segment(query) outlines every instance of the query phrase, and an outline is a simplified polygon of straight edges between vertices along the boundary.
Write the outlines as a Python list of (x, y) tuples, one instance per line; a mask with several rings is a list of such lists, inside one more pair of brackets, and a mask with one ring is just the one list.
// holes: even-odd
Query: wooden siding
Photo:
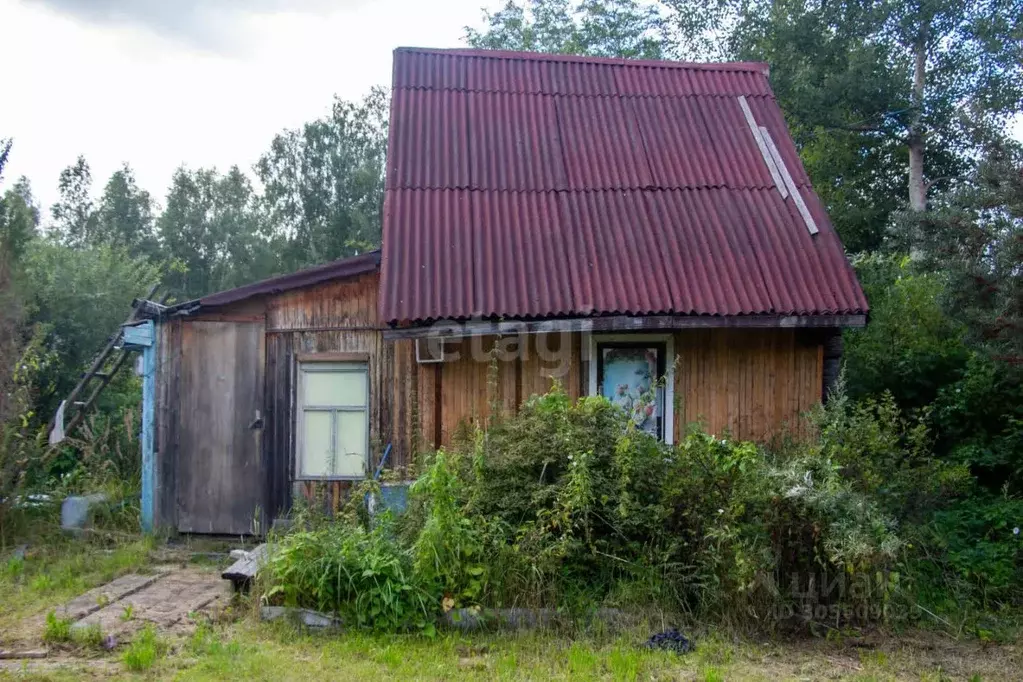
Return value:
[[(812, 330), (780, 330), (708, 329), (675, 332), (675, 436), (677, 441), (688, 424), (699, 422), (711, 433), (731, 432), (732, 437), (765, 441), (787, 424), (798, 431), (802, 415), (821, 399), (823, 360), (822, 339)], [(490, 362), (472, 359), (486, 355), (495, 343), (494, 337), (475, 337), (447, 346), (460, 352), (459, 360), (418, 367), (423, 441), (430, 445), (449, 445), (462, 424), (489, 417), (493, 400), (505, 410), (514, 410), (531, 395), (547, 391), (556, 375), (573, 398), (588, 391), (588, 367), (582, 347), (590, 340), (581, 334), (530, 335), (523, 352), (513, 360), (499, 362), (493, 387), (488, 386)], [(570, 344), (567, 363), (561, 367), (557, 351), (562, 343)]]
[(689, 424), (700, 422), (709, 433), (720, 434), (726, 430), (736, 439), (767, 440), (787, 425), (797, 432), (801, 427), (801, 415), (821, 400), (823, 377), (823, 349), (819, 335), (803, 330), (755, 330), (711, 329), (682, 331), (675, 334), (676, 368), (675, 384), (676, 402), (675, 432), (677, 440)]
[[(583, 365), (581, 361), (581, 334), (524, 335), (521, 346), (515, 337), (474, 337), (446, 344), (446, 353), (457, 353), (457, 359), (419, 366), (418, 377), (422, 440), (429, 447), (449, 445), (463, 424), (489, 419), (495, 406), (507, 413), (514, 412), (529, 396), (549, 391), (555, 379), (561, 382), (570, 396), (577, 399), (583, 392)], [(497, 343), (496, 358), (492, 360), (494, 350)]]
[[(410, 342), (399, 344), (384, 341), (376, 325), (378, 274), (372, 273), (350, 280), (285, 293), (267, 299), (266, 422), (263, 445), (270, 455), (267, 464), (269, 503), (272, 513), (280, 514), (292, 505), (295, 464), (295, 428), (296, 420), (295, 387), (298, 357), (312, 358), (333, 353), (360, 353), (368, 357), (370, 380), (370, 471), (374, 470), (387, 445), (392, 444), (387, 466), (400, 469), (408, 465), (414, 446), (411, 402), (415, 392), (414, 349)], [(347, 484), (339, 483), (328, 484), (330, 499), (336, 504)], [(315, 485), (303, 483), (303, 493), (312, 496)]]

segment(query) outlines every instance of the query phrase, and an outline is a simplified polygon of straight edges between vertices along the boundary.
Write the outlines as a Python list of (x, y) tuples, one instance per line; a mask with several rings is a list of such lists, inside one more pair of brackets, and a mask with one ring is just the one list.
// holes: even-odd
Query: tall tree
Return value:
[(92, 183), (91, 169), (83, 156), (79, 156), (75, 163), (61, 171), (58, 182), (59, 200), (52, 206), (51, 211), (54, 222), (53, 228), (59, 240), (66, 245), (75, 246), (82, 246), (88, 243), (93, 234), (96, 219), (91, 197)]
[(978, 143), (1004, 131), (1005, 123), (1023, 104), (1023, 0), (843, 0), (835, 3), (818, 0), (719, 0), (709, 5), (699, 0), (665, 0), (672, 7), (675, 25), (687, 28), (693, 15), (713, 9), (715, 18), (698, 26), (718, 26), (731, 58), (765, 60), (771, 65), (771, 83), (799, 144), (812, 179), (829, 207), (847, 246), (855, 250), (878, 247), (893, 211), (908, 203), (915, 211), (925, 208), (929, 189), (948, 189), (951, 180), (967, 172), (977, 154)]
[(8, 258), (15, 262), (20, 260), (30, 240), (35, 237), (40, 220), (40, 212), (34, 201), (29, 181), (21, 176), (14, 186), (6, 191), (0, 199), (0, 251)]
[(133, 255), (157, 256), (158, 247), (155, 232), (155, 224), (153, 212), (153, 203), (148, 192), (138, 187), (134, 174), (129, 165), (125, 164), (113, 173), (107, 183), (95, 213), (94, 229), (89, 238), (94, 244), (107, 243), (123, 246)]
[(484, 12), (485, 27), (482, 31), (469, 27), (465, 28), (465, 39), (473, 48), (516, 50), (618, 57), (656, 59), (670, 54), (659, 3), (634, 0), (584, 0), (573, 2), (566, 0), (510, 0), (501, 10), (494, 13)]
[(378, 87), (359, 103), (336, 99), (329, 116), (307, 123), (300, 129), (285, 131), (275, 137), (268, 152), (257, 162), (256, 171), (264, 187), (263, 203), (271, 230), (269, 237), (280, 246), (283, 267), (289, 270), (362, 252), (379, 244), (385, 162), (388, 94)]
[(989, 151), (970, 180), (934, 204), (928, 212), (906, 215), (905, 228), (920, 251), (920, 264), (923, 268), (940, 274), (947, 282), (941, 297), (949, 316), (960, 321), (968, 332), (975, 348), (987, 350), (992, 357), (1012, 365), (1023, 366), (1023, 153), (1018, 146), (1002, 144)]
[(190, 170), (181, 168), (174, 174), (165, 209), (157, 222), (166, 257), (171, 261), (171, 270), (166, 279), (179, 295), (193, 298), (241, 284), (268, 274), (273, 271), (266, 242), (260, 238), (253, 190), (250, 180), (235, 165), (224, 175), (213, 169)]

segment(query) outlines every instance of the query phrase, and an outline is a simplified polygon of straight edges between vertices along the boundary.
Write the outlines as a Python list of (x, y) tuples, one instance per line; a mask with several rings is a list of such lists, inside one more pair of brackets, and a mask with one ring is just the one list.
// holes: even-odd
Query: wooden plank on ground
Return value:
[(222, 573), (222, 578), (231, 581), (236, 590), (241, 589), (253, 579), (261, 566), (265, 563), (268, 556), (268, 549), (266, 544), (260, 544), (245, 557), (237, 561)]

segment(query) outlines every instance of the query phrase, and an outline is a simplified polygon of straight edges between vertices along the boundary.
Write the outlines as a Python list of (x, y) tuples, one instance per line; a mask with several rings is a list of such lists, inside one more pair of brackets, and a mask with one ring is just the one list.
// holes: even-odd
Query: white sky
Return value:
[[(14, 137), (14, 145), (4, 176), (4, 186), (27, 174), (46, 215), (57, 194), (58, 173), (83, 153), (92, 168), (95, 194), (100, 192), (109, 175), (127, 160), (135, 170), (138, 182), (162, 203), (174, 169), (184, 163), (191, 167), (214, 166), (224, 170), (233, 163), (248, 171), (280, 129), (297, 126), (328, 112), (334, 93), (351, 100), (363, 96), (371, 86), (390, 84), (392, 51), (397, 46), (459, 47), (465, 24), (481, 25), (481, 6), (495, 5), (491, 0), (273, 0), (0, 0), (0, 32), (3, 36), (2, 99), (0, 106), (0, 137)], [(273, 12), (285, 4), (300, 11)], [(238, 6), (265, 8), (262, 13), (243, 10)]]

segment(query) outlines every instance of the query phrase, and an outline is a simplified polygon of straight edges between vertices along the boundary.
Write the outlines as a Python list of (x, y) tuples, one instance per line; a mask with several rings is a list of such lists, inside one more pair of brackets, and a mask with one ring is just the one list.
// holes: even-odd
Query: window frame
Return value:
[(668, 445), (674, 444), (675, 412), (674, 398), (675, 394), (675, 339), (672, 333), (649, 334), (645, 333), (626, 333), (622, 334), (591, 334), (587, 345), (588, 377), (588, 396), (598, 396), (598, 362), (602, 362), (599, 351), (602, 346), (639, 347), (654, 345), (664, 345), (664, 370), (665, 386), (663, 396), (663, 403), (662, 442)]
[[(369, 357), (365, 356), (356, 356), (324, 355), (323, 357), (309, 356), (300, 356), (297, 360), (294, 404), (296, 413), (295, 426), (295, 456), (293, 470), (293, 481), (360, 481), (369, 478), (371, 457), (370, 410), (372, 392)], [(358, 476), (338, 474), (319, 475), (302, 473), (303, 452), (305, 425), (305, 416), (307, 412), (327, 413), (331, 416), (330, 427), (330, 434), (332, 453), (335, 457), (338, 440), (338, 413), (365, 413), (365, 449), (363, 474)], [(365, 375), (366, 387), (365, 402), (364, 406), (346, 405), (304, 405), (305, 376), (310, 373), (326, 374), (360, 373)]]

